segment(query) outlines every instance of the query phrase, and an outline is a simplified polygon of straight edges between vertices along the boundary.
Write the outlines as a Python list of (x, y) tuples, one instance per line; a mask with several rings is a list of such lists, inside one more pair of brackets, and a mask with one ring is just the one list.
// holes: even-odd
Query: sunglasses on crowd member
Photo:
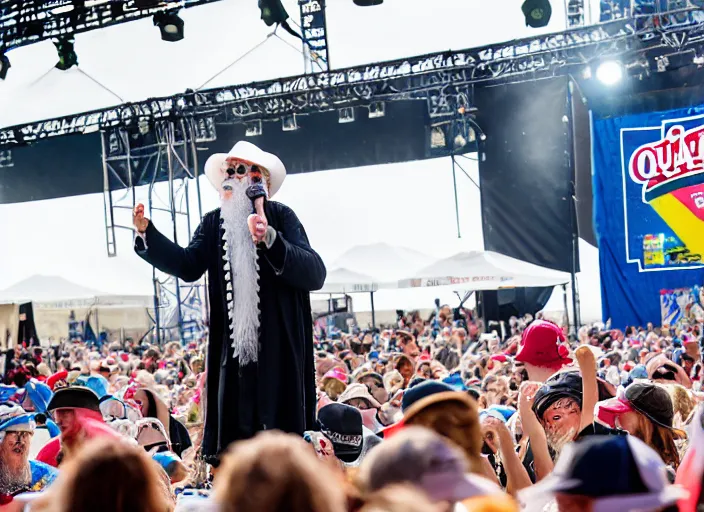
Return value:
[(22, 440), (30, 438), (33, 436), (33, 432), (27, 431), (13, 431), (9, 430), (5, 432), (5, 436), (11, 441), (16, 441), (22, 439)]

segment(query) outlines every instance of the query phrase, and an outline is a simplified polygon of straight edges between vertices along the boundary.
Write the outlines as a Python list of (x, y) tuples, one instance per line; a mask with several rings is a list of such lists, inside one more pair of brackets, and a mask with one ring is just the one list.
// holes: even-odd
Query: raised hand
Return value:
[(144, 233), (149, 225), (149, 219), (145, 218), (144, 213), (144, 204), (140, 203), (133, 209), (133, 224), (136, 230), (140, 233)]
[(257, 214), (251, 214), (247, 220), (249, 230), (253, 240), (255, 244), (261, 243), (265, 238), (268, 225), (266, 218)]

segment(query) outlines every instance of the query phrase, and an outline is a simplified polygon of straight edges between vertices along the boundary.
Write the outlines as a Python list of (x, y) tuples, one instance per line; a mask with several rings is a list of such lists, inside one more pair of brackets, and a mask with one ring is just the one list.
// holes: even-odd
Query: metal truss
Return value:
[(105, 0), (52, 0), (48, 1), (38, 0), (0, 0), (0, 49), (8, 50), (57, 37), (71, 37), (75, 34), (103, 28), (152, 16), (158, 12), (166, 11), (170, 12), (214, 2), (218, 0)]
[[(214, 139), (214, 131), (209, 139), (200, 138), (195, 119), (183, 118), (177, 121), (161, 120), (153, 123), (143, 122), (134, 130), (124, 127), (115, 127), (101, 132), (104, 187), (104, 204), (106, 243), (108, 257), (117, 256), (116, 229), (133, 230), (131, 225), (126, 225), (136, 204), (136, 187), (148, 184), (148, 216), (153, 219), (156, 212), (167, 213), (172, 226), (162, 226), (163, 232), (168, 233), (170, 227), (173, 241), (178, 244), (178, 235), (186, 230), (189, 240), (193, 232), (194, 224), (191, 218), (189, 183), (193, 180), (197, 189), (198, 205), (198, 215), (195, 225), (203, 218), (198, 177), (199, 169), (196, 143)], [(154, 289), (154, 317), (156, 340), (160, 343), (174, 339), (186, 342), (198, 336), (204, 329), (202, 301), (207, 297), (205, 279), (195, 283), (185, 283), (174, 277), (163, 274), (152, 267), (152, 278)], [(165, 199), (158, 196), (154, 189), (155, 182), (168, 180), (168, 195)], [(120, 219), (126, 220), (125, 224), (120, 224)]]
[[(638, 59), (677, 54), (686, 49), (700, 52), (704, 43), (704, 10), (690, 8), (658, 15), (656, 23), (653, 16), (642, 16), (538, 37), (455, 52), (450, 51), (338, 70), (278, 79), (237, 86), (224, 87), (180, 94), (0, 130), (0, 147), (29, 143), (46, 137), (89, 132), (112, 127), (133, 125), (141, 119), (159, 120), (184, 116), (200, 118), (205, 117), (230, 122), (281, 118), (334, 110), (347, 106), (370, 105), (376, 102), (414, 99), (426, 101), (431, 119), (452, 116), (459, 107), (472, 108), (473, 87), (572, 74), (594, 60), (607, 58)], [(679, 21), (684, 14), (688, 15), (686, 24)]]

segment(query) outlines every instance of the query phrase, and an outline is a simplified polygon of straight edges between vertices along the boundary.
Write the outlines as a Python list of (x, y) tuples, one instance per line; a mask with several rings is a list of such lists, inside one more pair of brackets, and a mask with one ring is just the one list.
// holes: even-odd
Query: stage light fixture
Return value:
[(64, 71), (69, 69), (75, 65), (78, 65), (78, 60), (77, 55), (74, 50), (74, 43), (73, 39), (61, 38), (53, 41), (56, 47), (59, 58), (59, 60), (55, 66), (58, 69)]
[(596, 70), (596, 78), (605, 85), (610, 86), (614, 85), (622, 80), (624, 72), (622, 64), (617, 61), (605, 61), (600, 63)]
[(358, 6), (365, 7), (381, 5), (383, 2), (383, 0), (354, 0), (354, 4)]
[(251, 121), (245, 122), (245, 136), (250, 137), (258, 136), (262, 135), (263, 130), (262, 129), (262, 121), (260, 120)]
[(431, 128), (430, 139), (430, 145), (432, 149), (439, 149), (446, 148), (446, 137), (445, 132), (441, 125), (436, 125)]
[(8, 58), (4, 52), (0, 52), (0, 80), (5, 80), (11, 64)]
[(343, 124), (350, 123), (355, 121), (355, 112), (353, 107), (345, 107), (339, 110), (339, 123)]
[(170, 42), (176, 42), (182, 40), (184, 37), (184, 21), (175, 13), (160, 12), (155, 14), (153, 19), (154, 25), (159, 27), (161, 34), (161, 39)]
[(282, 131), (294, 131), (298, 129), (297, 121), (295, 113), (292, 115), (284, 116), (282, 119)]
[(143, 9), (147, 9), (155, 7), (161, 3), (161, 0), (134, 0), (134, 4), (136, 8)]
[(137, 124), (139, 132), (141, 135), (145, 135), (149, 133), (150, 129), (150, 127), (148, 119), (144, 118), (140, 118)]
[(284, 22), (290, 17), (282, 4), (281, 0), (258, 0), (258, 5), (261, 12), (261, 18), (267, 26), (271, 26), (275, 24), (279, 24)]
[(550, 20), (552, 12), (551, 4), (549, 0), (526, 0), (521, 7), (525, 18), (526, 25), (533, 28), (539, 28), (547, 26)]
[(385, 116), (385, 102), (372, 102), (369, 107), (369, 118), (371, 119), (383, 117)]
[(454, 146), (454, 149), (460, 149), (466, 146), (467, 144), (467, 139), (460, 133), (458, 133), (455, 137), (453, 142)]

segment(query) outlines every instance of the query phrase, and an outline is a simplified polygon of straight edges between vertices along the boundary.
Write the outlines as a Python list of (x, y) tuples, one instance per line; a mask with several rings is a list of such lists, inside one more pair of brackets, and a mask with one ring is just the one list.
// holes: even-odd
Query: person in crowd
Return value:
[(306, 443), (296, 436), (279, 433), (262, 432), (253, 439), (235, 443), (224, 455), (214, 486), (214, 500), (221, 512), (276, 512), (284, 510), (295, 512), (345, 512), (347, 502), (342, 483), (334, 478), (323, 478), (326, 469)]
[(434, 381), (427, 381), (407, 391), (404, 395), (402, 405), (404, 427), (415, 425), (428, 428), (453, 442), (461, 448), (466, 456), (472, 473), (487, 475), (492, 478), (495, 476), (487, 461), (481, 457), (482, 437), (476, 402), (465, 393), (454, 391), (449, 385)]
[(170, 512), (174, 507), (164, 488), (158, 465), (140, 448), (123, 443), (116, 443), (108, 439), (96, 439), (90, 441), (83, 446), (73, 459), (62, 465), (60, 477), (47, 494), (32, 506), (32, 511), (44, 512)]
[(597, 418), (612, 428), (620, 428), (641, 440), (654, 449), (671, 469), (676, 471), (680, 463), (680, 458), (676, 444), (676, 440), (685, 438), (686, 434), (682, 431), (673, 428), (674, 410), (671, 398), (666, 389), (659, 385), (651, 382), (636, 382), (625, 388), (620, 388), (617, 397), (598, 404)]
[(76, 454), (86, 440), (98, 437), (106, 437), (113, 440), (121, 439), (119, 435), (105, 424), (100, 410), (98, 396), (90, 389), (78, 386), (73, 386), (57, 390), (48, 406), (49, 412), (53, 414), (60, 431), (60, 436), (53, 439), (37, 454), (37, 460), (56, 467)]
[(514, 360), (523, 364), (527, 372), (529, 380), (535, 382), (544, 382), (558, 370), (572, 363), (563, 330), (554, 323), (544, 320), (535, 320), (523, 331), (521, 340)]
[(124, 394), (124, 398), (134, 400), (140, 407), (140, 411), (143, 418), (157, 418), (167, 430), (172, 449), (180, 457), (182, 453), (193, 445), (185, 426), (170, 414), (169, 408), (159, 394), (153, 390), (154, 384), (153, 378), (143, 371), (138, 374), (138, 379), (141, 377), (144, 381), (137, 385), (143, 387), (130, 387)]
[(448, 440), (425, 427), (407, 427), (373, 451), (362, 464), (357, 477), (364, 494), (374, 492), (394, 484), (414, 484), (424, 491), (430, 500), (438, 505), (443, 504), (445, 511), (451, 511), (455, 504), (465, 499), (477, 496), (502, 494), (501, 488), (481, 476), (469, 472), (469, 464), (463, 451)]
[(363, 502), (357, 510), (359, 512), (442, 512), (443, 504), (437, 505), (432, 503), (423, 492), (419, 490), (410, 484), (403, 485), (397, 484), (393, 484), (371, 493), (364, 497)]
[(633, 511), (646, 512), (663, 512), (679, 500), (688, 496), (687, 491), (667, 482), (665, 466), (656, 452), (634, 436), (593, 436), (567, 445), (561, 455), (551, 475), (535, 485), (519, 492), (519, 498), (526, 512), (542, 512), (547, 504), (554, 500), (557, 512)]
[(0, 404), (0, 505), (6, 505), (12, 501), (14, 496), (23, 492), (41, 491), (53, 483), (57, 476), (57, 470), (41, 462), (29, 459), (29, 451), (31, 442), (35, 429), (35, 423), (32, 415), (26, 413), (20, 405), (9, 403)]
[(332, 444), (335, 455), (344, 467), (357, 467), (364, 459), (371, 450), (381, 443), (381, 439), (363, 425), (363, 417), (361, 411), (349, 405), (338, 403), (332, 403), (321, 408), (318, 412), (318, 429)]

